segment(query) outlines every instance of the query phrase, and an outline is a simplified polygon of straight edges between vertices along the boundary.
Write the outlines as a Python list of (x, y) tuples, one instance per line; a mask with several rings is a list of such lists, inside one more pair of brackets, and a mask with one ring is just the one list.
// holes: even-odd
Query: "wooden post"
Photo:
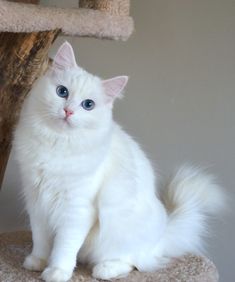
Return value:
[[(0, 189), (3, 180), (4, 174), (11, 149), (12, 134), (19, 115), (22, 104), (33, 83), (39, 75), (46, 63), (48, 51), (61, 30), (52, 30), (54, 31), (49, 31), (30, 33), (0, 33)], [(22, 1), (18, 0), (17, 2), (35, 3), (39, 1), (36, 0), (28, 0)]]

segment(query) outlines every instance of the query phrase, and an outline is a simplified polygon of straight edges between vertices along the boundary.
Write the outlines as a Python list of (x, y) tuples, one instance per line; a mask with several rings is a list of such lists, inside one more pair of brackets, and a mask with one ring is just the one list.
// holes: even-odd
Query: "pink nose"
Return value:
[(68, 109), (65, 108), (64, 110), (66, 117), (68, 117), (74, 114), (74, 112), (72, 110)]

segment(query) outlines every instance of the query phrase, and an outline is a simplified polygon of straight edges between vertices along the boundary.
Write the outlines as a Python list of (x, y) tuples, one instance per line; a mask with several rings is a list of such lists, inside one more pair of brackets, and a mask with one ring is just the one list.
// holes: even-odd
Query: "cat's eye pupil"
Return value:
[(58, 87), (57, 85), (56, 91), (57, 95), (62, 98), (68, 98), (69, 94), (69, 93), (68, 89), (64, 86), (63, 85), (59, 85)]
[(95, 102), (94, 101), (90, 99), (87, 99), (85, 100), (81, 103), (82, 107), (86, 110), (92, 110), (95, 106)]

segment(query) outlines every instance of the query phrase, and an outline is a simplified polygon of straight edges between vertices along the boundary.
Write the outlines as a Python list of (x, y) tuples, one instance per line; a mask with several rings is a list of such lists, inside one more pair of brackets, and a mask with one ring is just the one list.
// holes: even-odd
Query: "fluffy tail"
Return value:
[(208, 233), (207, 223), (208, 215), (212, 215), (218, 213), (224, 206), (225, 200), (224, 195), (219, 187), (215, 182), (213, 177), (205, 174), (197, 169), (189, 167), (182, 167), (178, 172), (167, 188), (163, 192), (162, 199), (169, 213), (169, 221), (163, 241), (163, 255), (171, 257), (174, 256), (179, 256), (187, 252), (198, 253), (202, 251), (202, 236)]

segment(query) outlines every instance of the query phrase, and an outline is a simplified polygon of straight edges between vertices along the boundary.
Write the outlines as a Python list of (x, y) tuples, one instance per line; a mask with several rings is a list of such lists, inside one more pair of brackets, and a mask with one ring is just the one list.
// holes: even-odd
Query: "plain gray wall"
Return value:
[[(116, 42), (104, 40), (77, 38), (67, 38), (74, 46), (78, 62), (86, 69), (105, 78), (123, 74), (129, 75), (130, 79), (124, 99), (115, 105), (115, 117), (129, 133), (135, 137), (145, 150), (157, 169), (162, 175), (166, 175), (182, 163), (188, 162), (206, 167), (217, 176), (220, 183), (231, 199), (229, 210), (222, 220), (213, 222), (212, 239), (208, 240), (208, 256), (212, 258), (219, 270), (222, 282), (235, 282), (235, 248), (234, 244), (235, 214), (233, 202), (235, 198), (234, 191), (235, 156), (234, 151), (235, 129), (235, 10), (235, 0), (151, 0), (145, 1), (137, 0), (132, 0), (131, 13), (135, 20), (136, 32), (127, 42)], [(3, 187), (0, 198), (0, 231), (13, 230), (25, 227), (25, 219), (22, 202), (19, 196), (20, 184), (17, 166), (13, 155), (9, 162)], [(54, 1), (50, 0), (48, 5), (75, 6), (78, 1)], [(65, 38), (60, 37), (53, 46), (52, 55)], [(49, 2), (44, 0), (43, 5)]]

